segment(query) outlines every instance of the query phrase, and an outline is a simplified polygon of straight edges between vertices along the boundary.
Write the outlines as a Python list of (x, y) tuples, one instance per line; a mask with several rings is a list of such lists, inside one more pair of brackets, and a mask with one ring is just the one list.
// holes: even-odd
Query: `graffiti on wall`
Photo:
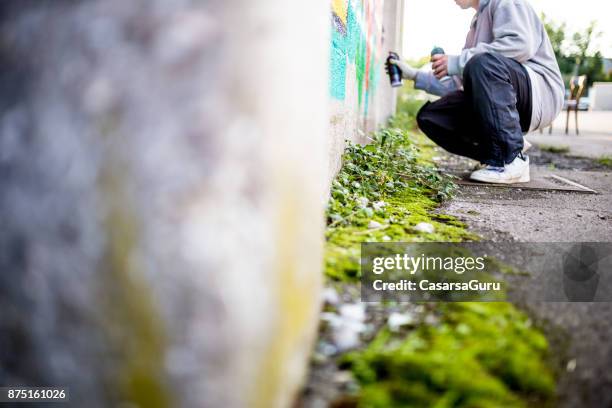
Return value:
[(332, 0), (330, 79), (330, 93), (333, 98), (339, 100), (345, 100), (348, 86), (353, 83), (347, 76), (349, 66), (353, 66), (355, 74), (354, 82), (357, 87), (358, 102), (363, 114), (367, 116), (370, 100), (373, 96), (382, 69), (382, 30), (383, 0)]

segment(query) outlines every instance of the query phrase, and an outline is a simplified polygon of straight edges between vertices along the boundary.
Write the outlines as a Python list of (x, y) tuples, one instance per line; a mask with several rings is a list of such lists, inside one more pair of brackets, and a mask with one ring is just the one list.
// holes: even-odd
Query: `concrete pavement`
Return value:
[[(569, 168), (573, 162), (560, 155), (548, 154), (553, 166), (532, 166), (532, 171), (544, 171), (558, 175), (595, 189), (600, 193), (593, 195), (570, 192), (546, 191), (529, 191), (517, 188), (503, 188), (483, 186), (461, 186), (458, 196), (440, 211), (458, 217), (467, 223), (469, 227), (487, 240), (500, 241), (544, 242), (612, 242), (612, 170), (594, 171), (585, 171), (585, 167), (583, 161), (579, 161), (580, 168)], [(612, 303), (533, 303), (521, 304), (546, 331), (560, 366), (560, 381), (558, 389), (559, 407), (564, 408), (612, 408), (612, 341)], [(542, 135), (534, 139), (553, 145), (557, 139), (570, 146), (570, 154), (600, 157), (602, 152), (612, 152), (612, 139), (606, 139), (611, 136), (605, 132), (589, 134), (574, 137)], [(518, 278), (511, 281), (515, 291), (526, 293), (535, 289), (528, 278)], [(464, 161), (464, 170), (469, 169), (474, 162)], [(554, 167), (555, 162), (564, 164), (564, 170)], [(458, 158), (453, 156), (453, 166), (456, 170)], [(532, 153), (537, 157), (539, 153), (537, 146)], [(596, 145), (592, 140), (602, 140), (601, 145)], [(597, 115), (599, 119), (612, 115)]]
[(584, 112), (579, 112), (579, 123), (580, 135), (575, 135), (574, 114), (572, 111), (570, 118), (570, 126), (568, 135), (565, 134), (565, 122), (567, 113), (563, 112), (553, 124), (553, 130), (551, 135), (548, 128), (541, 133), (539, 131), (530, 133), (527, 138), (530, 142), (540, 146), (544, 146), (565, 147), (570, 148), (568, 154), (576, 157), (600, 158), (606, 156), (612, 157), (612, 111), (588, 111)]

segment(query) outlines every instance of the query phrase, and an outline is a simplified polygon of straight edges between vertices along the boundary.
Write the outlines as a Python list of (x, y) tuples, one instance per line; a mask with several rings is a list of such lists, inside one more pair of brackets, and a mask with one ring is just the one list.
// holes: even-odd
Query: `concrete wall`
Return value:
[(612, 110), (612, 83), (602, 82), (596, 82), (591, 89), (590, 95), (591, 105), (593, 110)]
[(228, 1), (105, 0), (61, 1), (24, 0), (0, 3), (0, 221), (0, 385), (54, 385), (70, 387), (72, 406), (197, 407), (290, 407), (303, 377), (318, 323), (323, 217), (327, 172), (329, 3), (292, 0)]
[(384, 123), (395, 110), (396, 91), (390, 87), (388, 77), (384, 70), (384, 63), (390, 50), (401, 53), (401, 21), (403, 14), (403, 0), (331, 0), (332, 8), (331, 18), (330, 63), (331, 129), (329, 147), (330, 161), (329, 174), (331, 178), (340, 167), (340, 157), (346, 140), (364, 143), (367, 135)]

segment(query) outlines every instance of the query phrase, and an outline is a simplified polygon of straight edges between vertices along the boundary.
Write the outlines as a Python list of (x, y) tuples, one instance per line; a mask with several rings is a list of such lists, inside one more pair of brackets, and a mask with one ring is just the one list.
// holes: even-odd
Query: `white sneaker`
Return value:
[(503, 167), (488, 166), (483, 169), (472, 172), (469, 179), (487, 183), (504, 184), (525, 183), (530, 181), (529, 162), (529, 157), (519, 154), (512, 163), (507, 164)]

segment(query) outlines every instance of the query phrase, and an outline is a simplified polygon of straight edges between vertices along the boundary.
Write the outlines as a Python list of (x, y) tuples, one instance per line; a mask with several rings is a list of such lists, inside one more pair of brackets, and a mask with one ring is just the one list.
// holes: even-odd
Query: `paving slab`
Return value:
[(457, 172), (453, 174), (457, 177), (457, 183), (461, 185), (477, 187), (487, 186), (493, 188), (498, 188), (522, 190), (547, 191), (558, 191), (573, 192), (587, 194), (597, 194), (597, 191), (587, 186), (554, 173), (547, 169), (536, 168), (531, 171), (531, 180), (525, 183), (507, 184), (484, 184), (470, 179), (470, 172)]

